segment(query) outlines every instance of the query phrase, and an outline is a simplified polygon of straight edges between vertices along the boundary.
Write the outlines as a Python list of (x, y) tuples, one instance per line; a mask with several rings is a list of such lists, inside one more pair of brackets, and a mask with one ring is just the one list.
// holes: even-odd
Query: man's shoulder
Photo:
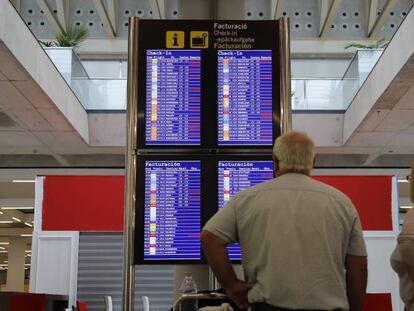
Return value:
[(331, 197), (336, 200), (342, 202), (347, 205), (352, 205), (352, 202), (348, 196), (336, 188), (332, 186), (317, 180), (313, 178), (309, 178), (315, 192), (319, 192)]
[(292, 176), (281, 176), (248, 188), (243, 191), (239, 193), (239, 197), (253, 195), (265, 191), (290, 190), (300, 192), (300, 191), (307, 192), (313, 192), (316, 196), (318, 195), (327, 196), (346, 205), (352, 206), (352, 202), (344, 193), (337, 189), (331, 186), (321, 182), (311, 177), (305, 176), (295, 176), (293, 179)]

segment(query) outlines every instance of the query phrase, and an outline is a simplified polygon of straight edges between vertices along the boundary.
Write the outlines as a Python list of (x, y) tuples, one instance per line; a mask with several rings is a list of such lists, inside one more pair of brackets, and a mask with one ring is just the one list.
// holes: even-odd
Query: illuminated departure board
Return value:
[(146, 50), (146, 57), (146, 128), (145, 132), (146, 140), (146, 145), (200, 145), (200, 109), (201, 60), (201, 55), (200, 50)]
[(201, 170), (200, 161), (145, 161), (145, 196), (144, 219), (144, 260), (201, 260), (201, 253), (199, 236), (201, 229), (201, 200), (200, 196)]
[[(251, 186), (253, 186), (273, 178), (273, 161), (218, 161), (218, 188), (219, 208), (223, 208), (233, 195)], [(228, 247), (228, 252), (231, 260), (241, 260), (241, 254), (239, 245), (235, 244)]]
[(239, 145), (252, 145), (271, 146), (273, 142), (272, 113), (272, 51), (268, 50), (218, 50), (218, 57), (218, 145), (228, 145), (232, 146)]

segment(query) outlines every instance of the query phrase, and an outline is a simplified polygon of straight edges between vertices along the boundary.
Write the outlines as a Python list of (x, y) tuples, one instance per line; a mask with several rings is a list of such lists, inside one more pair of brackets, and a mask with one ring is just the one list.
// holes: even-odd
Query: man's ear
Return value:
[(274, 170), (275, 174), (279, 169), (279, 160), (275, 157), (273, 157)]

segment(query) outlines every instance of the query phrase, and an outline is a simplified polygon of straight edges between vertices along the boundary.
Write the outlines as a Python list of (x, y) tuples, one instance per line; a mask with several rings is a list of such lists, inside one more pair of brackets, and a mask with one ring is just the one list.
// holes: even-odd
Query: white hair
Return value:
[(313, 142), (308, 135), (302, 132), (295, 131), (291, 131), (277, 138), (274, 143), (273, 154), (274, 159), (278, 161), (280, 168), (292, 170), (300, 172), (304, 172), (309, 174), (313, 166), (315, 154), (315, 147)]

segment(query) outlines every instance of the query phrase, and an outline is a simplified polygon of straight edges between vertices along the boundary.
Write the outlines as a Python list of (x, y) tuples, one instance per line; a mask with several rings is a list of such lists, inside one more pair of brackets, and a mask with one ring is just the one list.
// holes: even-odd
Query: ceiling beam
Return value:
[(107, 5), (107, 9), (109, 20), (111, 21), (115, 34), (117, 31), (117, 26), (116, 28), (117, 22), (116, 24), (117, 16), (117, 7), (118, 1), (112, 0), (106, 0)]
[(285, 8), (286, 0), (272, 0), (271, 3), (271, 16), (269, 16), (273, 19), (278, 19), (283, 16), (283, 11)]
[(371, 31), (374, 25), (377, 18), (377, 12), (378, 4), (378, 0), (370, 0), (366, 2), (367, 4), (367, 36)]
[[(153, 14), (152, 15), (153, 19), (165, 19), (165, 1), (163, 0), (149, 0), (150, 7)], [(215, 0), (212, 4), (213, 6), (217, 4), (216, 3)]]
[(319, 20), (319, 34), (321, 33), (322, 29), (327, 17), (329, 8), (329, 0), (319, 0), (320, 17)]
[(327, 12), (326, 17), (324, 20), (323, 25), (320, 30), (319, 35), (322, 38), (326, 37), (327, 34), (330, 29), (331, 25), (334, 21), (337, 15), (338, 10), (340, 6), (342, 0), (332, 0), (328, 9), (328, 14)]
[(58, 19), (58, 20), (64, 30), (67, 30), (68, 26), (68, 20), (69, 4), (69, 0), (56, 0), (57, 15)]
[(368, 33), (368, 38), (377, 40), (379, 39), (379, 35), (382, 29), (389, 17), (390, 12), (393, 10), (398, 1), (399, 0), (387, 0), (382, 10), (380, 15), (376, 20), (372, 28)]
[(114, 24), (113, 25), (109, 16), (111, 16), (110, 15), (105, 7), (103, 3), (103, 0), (93, 0), (94, 5), (101, 20), (104, 26), (103, 26), (106, 32), (110, 38), (114, 38), (116, 35), (116, 28)]
[(46, 0), (37, 0), (37, 2), (39, 6), (43, 11), (51, 27), (55, 33), (59, 33), (64, 30), (64, 29), (55, 16)]
[(21, 0), (11, 0), (12, 3), (18, 12), (20, 12), (21, 6)]

